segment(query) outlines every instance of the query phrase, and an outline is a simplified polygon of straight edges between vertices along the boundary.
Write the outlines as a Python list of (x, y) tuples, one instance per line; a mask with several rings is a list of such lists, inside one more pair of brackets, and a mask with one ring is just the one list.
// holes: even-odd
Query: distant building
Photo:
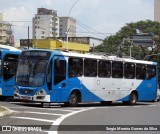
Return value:
[(66, 36), (68, 30), (68, 37), (76, 37), (76, 19), (75, 19), (71, 17), (59, 17), (59, 36), (62, 37), (66, 37)]
[(89, 42), (90, 48), (96, 47), (97, 46), (101, 44), (102, 44), (103, 40), (98, 38), (92, 37), (87, 37), (89, 38)]
[[(67, 42), (61, 39), (55, 38), (57, 39), (33, 39), (29, 40), (29, 44), (27, 39), (21, 39), (20, 42), (20, 49), (27, 49), (28, 47), (31, 48), (49, 49), (50, 50), (56, 49), (61, 50), (66, 50), (67, 48)], [(87, 41), (77, 41), (75, 40), (74, 42), (70, 41), (68, 43), (68, 49), (69, 51), (73, 51), (81, 53), (84, 53), (89, 52), (90, 47)]]
[(160, 22), (160, 0), (154, 0), (154, 21), (156, 21)]
[(53, 10), (51, 10), (44, 8), (38, 8), (37, 10), (37, 14), (35, 14), (35, 17), (33, 19), (33, 24), (32, 22), (33, 27), (32, 38), (35, 39), (43, 39), (53, 37), (59, 37), (59, 22), (58, 18), (59, 19), (57, 15), (57, 11)]
[(4, 14), (0, 13), (0, 44), (4, 44), (14, 46), (14, 37), (12, 33), (13, 33), (13, 31), (11, 27), (12, 27), (12, 25), (8, 23), (3, 21), (3, 15)]

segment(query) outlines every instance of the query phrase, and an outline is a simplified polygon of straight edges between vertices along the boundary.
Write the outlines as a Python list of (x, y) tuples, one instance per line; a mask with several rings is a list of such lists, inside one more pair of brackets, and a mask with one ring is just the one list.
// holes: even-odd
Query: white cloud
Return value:
[[(150, 19), (153, 20), (153, 0), (148, 2), (147, 2), (144, 0), (136, 0), (132, 1), (126, 0), (102, 0), (97, 4), (97, 8), (94, 7), (96, 7), (96, 3), (95, 5), (91, 3), (90, 4), (88, 7), (92, 7), (88, 9), (82, 7), (81, 10), (81, 14), (79, 10), (80, 15), (79, 14), (79, 19), (82, 19), (83, 17), (83, 23), (90, 26), (91, 27), (96, 30), (103, 33), (115, 33), (119, 31), (121, 27), (122, 27), (127, 23)], [(81, 16), (82, 15), (82, 11), (85, 16)]]
[(3, 16), (5, 22), (6, 21), (10, 21), (8, 22), (12, 24), (12, 28), (14, 32), (13, 34), (15, 35), (15, 39), (17, 40), (21, 38), (27, 38), (27, 29), (28, 31), (27, 27), (30, 26), (31, 28), (31, 23), (32, 25), (31, 20), (32, 22), (30, 14), (29, 15), (26, 7), (22, 7), (16, 8), (18, 7), (14, 7), (4, 10), (4, 15), (3, 13), (4, 17)]
[(26, 20), (27, 16), (28, 13), (26, 8), (24, 7), (20, 7), (18, 8), (15, 7), (11, 8), (4, 10), (4, 15), (3, 13), (4, 17), (4, 20), (9, 21), (22, 21)]
[(52, 0), (45, 0), (46, 5), (50, 5), (52, 2)]
[[(120, 30), (121, 27), (128, 23), (143, 20), (149, 19), (153, 20), (153, 4), (154, 0), (79, 0), (74, 6), (70, 14), (70, 17), (74, 17), (75, 18), (84, 24), (102, 33), (115, 33)], [(17, 21), (22, 20), (22, 21), (27, 20), (32, 21), (32, 17), (36, 14), (37, 8), (44, 7), (50, 9), (56, 10), (59, 16), (68, 16), (71, 7), (76, 0), (26, 0), (28, 1), (16, 0), (13, 4), (12, 0), (1, 0), (0, 10), (3, 11), (4, 15), (4, 19), (7, 20)], [(26, 37), (26, 28), (22, 28), (21, 27), (21, 31), (16, 29), (20, 29), (19, 27), (14, 27), (15, 32), (14, 33), (16, 34), (17, 38), (22, 38)], [(19, 23), (14, 23), (15, 25), (28, 27), (26, 26), (30, 25), (31, 27), (31, 23), (24, 22), (17, 22)], [(79, 25), (76, 26), (78, 27), (77, 31), (88, 32), (90, 32), (83, 28)], [(85, 34), (81, 33), (82, 37)]]

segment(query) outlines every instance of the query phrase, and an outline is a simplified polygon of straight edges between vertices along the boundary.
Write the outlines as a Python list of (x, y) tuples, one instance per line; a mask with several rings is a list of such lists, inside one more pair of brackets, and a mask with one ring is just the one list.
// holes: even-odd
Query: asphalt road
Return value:
[[(149, 129), (157, 129), (148, 127), (155, 127), (152, 125), (160, 125), (160, 102), (152, 103), (139, 103), (135, 106), (122, 105), (122, 103), (114, 103), (109, 106), (103, 106), (99, 103), (85, 104), (81, 104), (76, 107), (65, 107), (62, 105), (61, 107), (57, 106), (47, 107), (43, 108), (40, 104), (36, 103), (9, 102), (2, 102), (1, 100), (0, 105), (1, 105), (13, 110), (13, 114), (2, 118), (0, 118), (0, 126), (3, 126), (5, 130), (5, 126), (12, 126), (12, 132), (4, 131), (2, 132), (1, 130), (0, 134), (11, 134), (16, 133), (14, 134), (24, 133), (26, 127), (30, 127), (34, 130), (38, 129), (38, 132), (25, 132), (28, 134), (37, 134), (41, 133), (48, 134), (46, 133), (53, 134), (93, 134), (122, 134), (126, 133), (128, 134), (132, 133), (143, 134), (159, 134), (160, 132), (155, 130), (141, 131), (131, 130), (133, 131), (109, 131), (116, 129), (118, 127), (122, 129), (137, 129), (138, 126), (140, 130), (146, 127)], [(23, 130), (16, 131), (20, 125)], [(56, 132), (57, 129), (61, 131)], [(17, 125), (14, 129), (13, 126)], [(42, 131), (39, 130), (42, 129)]]

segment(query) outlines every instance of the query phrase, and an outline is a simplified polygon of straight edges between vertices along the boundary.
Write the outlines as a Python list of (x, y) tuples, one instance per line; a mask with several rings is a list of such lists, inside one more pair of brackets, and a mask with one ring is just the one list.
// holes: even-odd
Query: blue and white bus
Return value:
[(155, 62), (143, 61), (130, 59), (120, 58), (113, 56), (108, 56), (88, 54), (81, 54), (70, 52), (64, 52), (56, 50), (28, 50), (22, 52), (18, 65), (18, 69), (16, 75), (16, 85), (14, 93), (14, 98), (16, 99), (27, 100), (44, 103), (48, 102), (51, 103), (64, 103), (70, 106), (76, 106), (80, 102), (93, 102), (110, 103), (113, 101), (120, 101), (134, 105), (138, 101), (155, 101), (157, 94), (157, 63)]
[(21, 52), (20, 50), (10, 46), (4, 45), (0, 45), (0, 96), (1, 100), (5, 99), (6, 97), (11, 96), (13, 97), (14, 93), (14, 87), (12, 86), (15, 86), (15, 78), (18, 62), (19, 54), (20, 56)]

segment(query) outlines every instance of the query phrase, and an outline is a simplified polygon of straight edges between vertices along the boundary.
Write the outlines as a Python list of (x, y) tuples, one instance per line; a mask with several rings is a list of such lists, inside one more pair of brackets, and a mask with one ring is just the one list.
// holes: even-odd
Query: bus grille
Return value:
[(33, 92), (33, 90), (25, 89), (24, 90), (20, 90), (20, 93), (25, 95), (28, 94), (32, 94)]

